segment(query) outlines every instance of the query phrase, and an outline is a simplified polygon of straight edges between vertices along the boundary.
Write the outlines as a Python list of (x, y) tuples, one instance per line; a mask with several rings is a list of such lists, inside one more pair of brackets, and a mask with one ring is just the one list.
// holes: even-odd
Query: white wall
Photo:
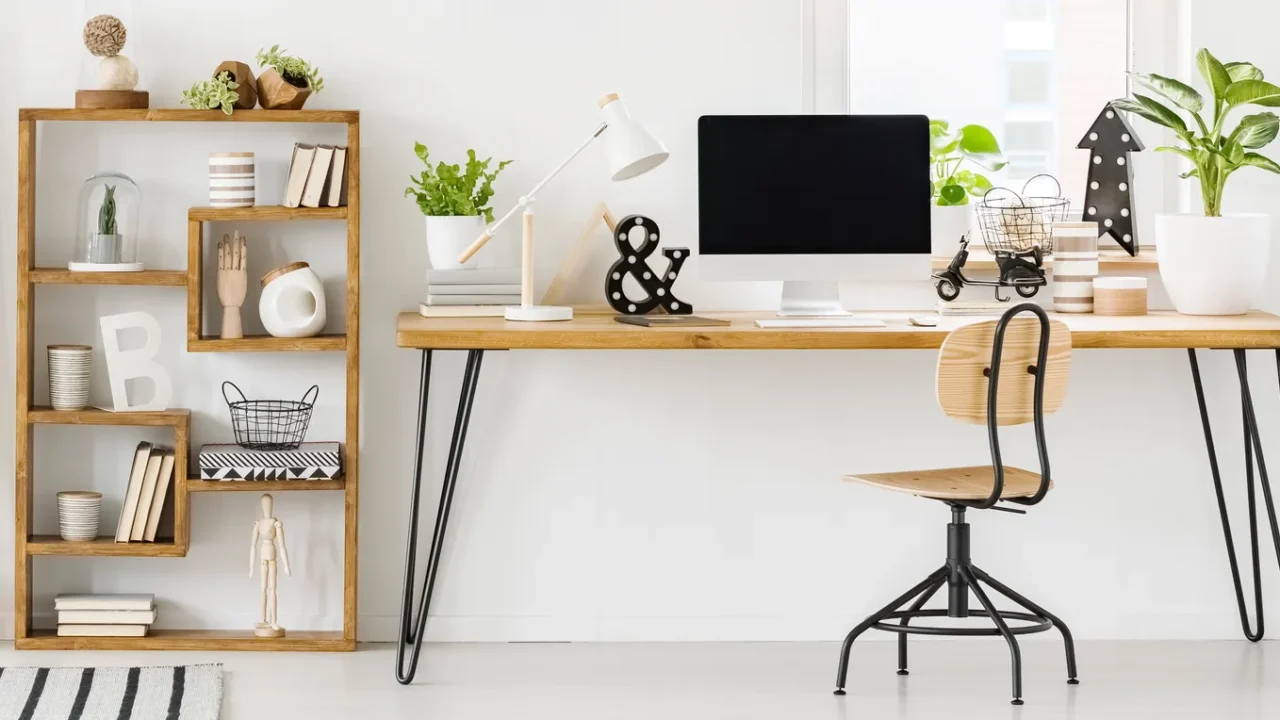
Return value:
[[(833, 639), (857, 617), (942, 562), (945, 507), (838, 482), (841, 472), (984, 461), (983, 431), (946, 422), (932, 400), (933, 352), (491, 353), (485, 360), (429, 637), (440, 639)], [(596, 123), (595, 97), (616, 90), (674, 153), (662, 170), (620, 186), (608, 185), (599, 152), (589, 153), (540, 198), (538, 276), (544, 286), (593, 205), (603, 198), (618, 213), (645, 212), (661, 222), (667, 243), (696, 245), (695, 120), (700, 113), (794, 112), (802, 106), (801, 0), (635, 0), (627, 2), (318, 2), (186, 3), (134, 0), (136, 32), (154, 106), (174, 106), (180, 90), (221, 62), (279, 41), (322, 67), (329, 88), (309, 106), (363, 110), (363, 411), (360, 628), (362, 640), (390, 640), (398, 610), (419, 356), (393, 347), (393, 316), (421, 299), (425, 261), (419, 212), (400, 192), (417, 165), (410, 146), (421, 139), (440, 157), (459, 157), (467, 147), (517, 161), (499, 183), (499, 206), (511, 202)], [(1027, 517), (988, 513), (976, 518), (974, 549), (981, 566), (1060, 612), (1082, 637), (1237, 637), (1235, 611), (1184, 352), (1172, 351), (1078, 352), (1069, 403), (1049, 426), (1057, 490)], [(85, 126), (45, 128), (40, 136), (40, 262), (60, 262), (71, 247), (64, 219), (81, 179), (97, 169), (124, 169), (144, 186), (157, 265), (182, 266), (184, 208), (203, 203), (205, 152), (254, 149), (261, 169), (260, 200), (273, 203), (291, 142), (328, 138), (312, 127)], [(340, 357), (188, 355), (180, 351), (182, 294), (178, 290), (40, 288), (37, 342), (95, 341), (94, 317), (125, 309), (151, 309), (169, 334), (179, 402), (194, 409), (196, 442), (227, 439), (217, 384), (231, 377), (254, 393), (298, 394), (313, 381), (323, 386), (313, 437), (336, 436), (341, 422)], [(254, 496), (193, 498), (192, 552), (187, 559), (42, 559), (35, 568), (38, 599), (65, 589), (152, 591), (165, 600), (164, 625), (234, 627), (251, 621), (257, 591), (243, 564)], [(0, 18), (20, 31), (0, 48), (3, 65), (23, 72), (0, 73), (0, 208), (0, 284), (12, 299), (16, 106), (68, 106), (78, 73), (79, 2), (4, 4)], [(290, 627), (339, 627), (340, 498), (300, 493), (277, 498), (299, 572), (282, 582), (283, 622)], [(86, 484), (118, 494), (123, 458), (138, 435), (128, 431), (53, 429), (38, 433), (35, 472), (41, 529), (53, 527), (52, 492)], [(339, 284), (338, 228), (248, 226), (256, 275), (276, 260), (306, 258)], [(429, 531), (462, 359), (444, 354), (437, 364), (424, 537)], [(1232, 493), (1241, 497), (1229, 357), (1204, 358)], [(701, 284), (688, 272), (678, 291), (700, 308), (767, 307), (776, 301), (776, 286)], [(924, 282), (847, 288), (849, 304), (866, 307), (932, 303)], [(1239, 39), (1204, 35), (1265, 67), (1280, 67), (1280, 54), (1259, 34)], [(1278, 426), (1274, 374), (1260, 367), (1255, 380), (1263, 430)], [(1239, 209), (1268, 207), (1272, 177), (1236, 178)], [(1011, 431), (1006, 440), (1010, 462), (1035, 465), (1028, 434)], [(13, 311), (2, 316), (5, 375), (12, 377)], [(510, 232), (494, 243), (489, 262), (513, 258)], [(11, 571), (0, 568), (0, 609), (10, 610)], [(595, 269), (577, 284), (584, 300), (600, 285)], [(10, 491), (0, 500), (0, 524), (11, 517)], [(12, 383), (0, 384), (0, 408), (10, 405)], [(11, 416), (0, 412), (0, 434), (12, 438)], [(0, 467), (11, 467), (12, 447), (3, 443)], [(599, 263), (611, 250), (602, 236)]]

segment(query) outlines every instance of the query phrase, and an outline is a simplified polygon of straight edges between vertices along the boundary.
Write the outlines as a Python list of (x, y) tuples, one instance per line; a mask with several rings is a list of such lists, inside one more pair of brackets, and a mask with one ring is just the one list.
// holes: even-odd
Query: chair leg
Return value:
[(1020, 651), (1016, 638), (1010, 630), (1007, 624), (979, 584), (974, 574), (968, 565), (960, 565), (959, 571), (1008, 644), (1012, 661), (1012, 705), (1022, 705), (1021, 662)]
[(1072, 634), (1066, 624), (1057, 617), (990, 576), (979, 568), (971, 565), (970, 570), (974, 576), (981, 580), (1009, 599), (1031, 612), (1049, 620), (1059, 629), (1063, 637), (1065, 647), (1067, 668), (1069, 677), (1068, 684), (1078, 684), (1076, 661)]
[[(940, 578), (929, 588), (909, 607), (908, 611), (913, 613), (921, 609), (946, 582), (946, 576)], [(899, 667), (897, 675), (908, 675), (907, 633), (898, 633), (898, 661)], [(908, 625), (911, 619), (908, 615), (900, 620), (900, 625), (904, 627)]]
[(949, 568), (944, 565), (923, 581), (866, 619), (850, 631), (844, 640), (841, 652), (837, 676), (837, 687), (833, 694), (840, 696), (845, 695), (844, 689), (847, 678), (849, 659), (852, 645), (858, 636), (902, 605), (932, 586), (949, 573)]

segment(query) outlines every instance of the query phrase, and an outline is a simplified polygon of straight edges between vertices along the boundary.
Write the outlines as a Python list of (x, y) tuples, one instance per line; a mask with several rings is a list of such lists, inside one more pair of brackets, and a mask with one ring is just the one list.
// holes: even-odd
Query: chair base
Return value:
[[(1012, 705), (1022, 705), (1021, 658), (1016, 636), (1059, 629), (1064, 639), (1069, 685), (1078, 684), (1073, 638), (1068, 628), (1060, 619), (993, 578), (971, 563), (969, 548), (969, 526), (965, 519), (965, 506), (952, 503), (952, 521), (948, 526), (948, 544), (947, 563), (919, 583), (855, 627), (845, 638), (841, 651), (835, 695), (844, 696), (852, 643), (867, 629), (875, 629), (898, 633), (898, 675), (907, 675), (907, 634), (958, 636), (1002, 636), (1009, 646), (1012, 663)], [(962, 618), (988, 617), (994, 627), (943, 627), (911, 625), (912, 620), (938, 617)], [(997, 610), (984, 588), (984, 584), (1018, 605), (1026, 612)], [(945, 609), (924, 610), (923, 606), (945, 585), (949, 601)], [(983, 608), (970, 610), (968, 606), (970, 591)], [(1024, 623), (1011, 627), (1009, 621)]]

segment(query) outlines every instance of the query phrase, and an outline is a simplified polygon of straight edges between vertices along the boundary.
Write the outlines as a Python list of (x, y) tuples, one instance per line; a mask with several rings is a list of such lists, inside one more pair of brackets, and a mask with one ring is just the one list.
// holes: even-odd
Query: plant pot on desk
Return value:
[(931, 255), (950, 258), (955, 255), (959, 248), (960, 238), (970, 232), (973, 226), (973, 214), (971, 205), (941, 206), (931, 202)]
[(425, 222), (428, 256), (433, 270), (458, 269), (465, 266), (457, 259), (485, 230), (484, 216), (474, 216), (425, 216)]
[(300, 87), (287, 81), (274, 69), (268, 69), (257, 80), (258, 99), (264, 109), (275, 109), (298, 110), (302, 108), (312, 91), (310, 87)]
[(1158, 214), (1156, 218), (1156, 243), (1160, 276), (1177, 312), (1191, 315), (1243, 315), (1256, 305), (1265, 281), (1270, 251), (1270, 216), (1262, 214), (1240, 214), (1212, 217), (1184, 214)]

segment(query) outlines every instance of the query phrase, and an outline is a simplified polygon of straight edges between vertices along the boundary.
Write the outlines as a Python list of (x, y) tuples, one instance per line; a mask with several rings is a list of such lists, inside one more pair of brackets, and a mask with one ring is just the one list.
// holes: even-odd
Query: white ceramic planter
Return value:
[(306, 263), (296, 262), (278, 268), (265, 276), (259, 303), (260, 318), (266, 331), (272, 336), (294, 338), (315, 336), (323, 330), (326, 320), (326, 310), (324, 289), (319, 278)]
[(931, 203), (931, 254), (935, 256), (953, 257), (959, 249), (960, 238), (971, 231), (973, 226), (973, 211), (971, 205), (953, 206), (941, 206)]
[(1158, 264), (1162, 280), (1177, 312), (1191, 315), (1237, 315), (1246, 313), (1256, 305), (1265, 280), (1270, 252), (1270, 216), (1262, 214), (1243, 214), (1214, 217), (1180, 214), (1158, 214), (1155, 223)]
[[(483, 216), (426, 216), (425, 221), (428, 255), (433, 270), (456, 269), (464, 267), (458, 260), (459, 255), (465, 250), (484, 232), (485, 222)], [(474, 257), (467, 265), (475, 266)]]

